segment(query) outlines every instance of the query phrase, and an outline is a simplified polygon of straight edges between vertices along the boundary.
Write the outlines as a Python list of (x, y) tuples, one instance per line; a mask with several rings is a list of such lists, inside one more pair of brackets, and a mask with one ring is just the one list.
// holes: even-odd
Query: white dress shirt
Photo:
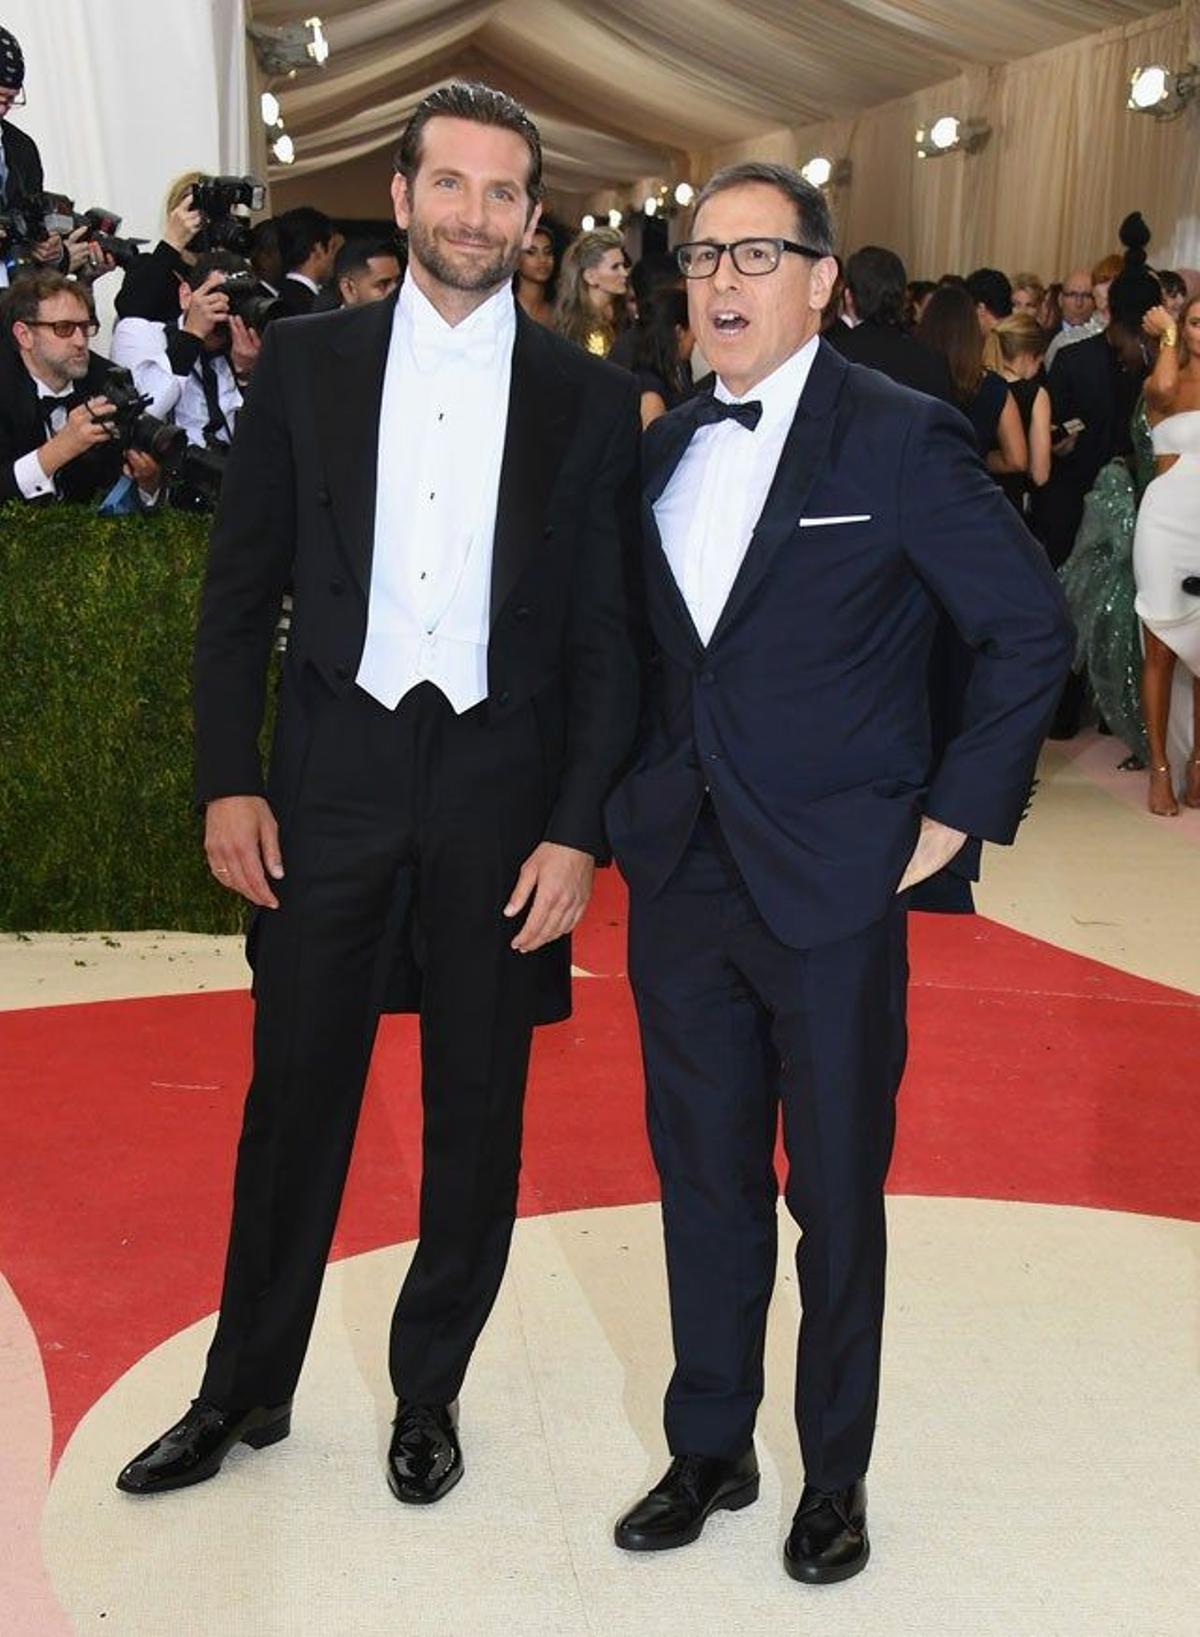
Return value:
[(384, 381), (378, 442), (376, 511), (366, 639), (356, 681), (390, 710), (420, 681), (433, 681), (459, 715), (486, 698), (492, 557), (516, 323), (513, 295), (507, 285), (456, 326), (449, 325), (407, 276), (396, 303)]
[(701, 640), (707, 644), (725, 606), (767, 496), (820, 340), (815, 336), (740, 400), (718, 380), (714, 396), (724, 402), (761, 401), (763, 414), (753, 431), (730, 419), (697, 430), (654, 509), (664, 551)]
[[(160, 418), (170, 417), (185, 430), (191, 445), (206, 446), (205, 430), (210, 418), (199, 361), (186, 376), (174, 375), (167, 351), (168, 326), (145, 318), (127, 317), (119, 320), (114, 329), (109, 356), (115, 365), (130, 370), (139, 392), (151, 399), (148, 412)], [(229, 360), (225, 355), (212, 355), (212, 364), (218, 390), (218, 401), (228, 431), (218, 427), (216, 435), (220, 443), (230, 442), (243, 399)]]
[[(44, 472), (35, 449), (18, 458), (13, 464), (13, 477), (24, 499), (31, 500), (57, 493), (55, 479)], [(67, 401), (76, 390), (75, 382), (60, 391), (55, 391), (30, 371), (39, 401), (58, 400), (58, 404), (48, 412), (49, 427), (47, 437), (58, 433), (65, 424), (68, 416)]]

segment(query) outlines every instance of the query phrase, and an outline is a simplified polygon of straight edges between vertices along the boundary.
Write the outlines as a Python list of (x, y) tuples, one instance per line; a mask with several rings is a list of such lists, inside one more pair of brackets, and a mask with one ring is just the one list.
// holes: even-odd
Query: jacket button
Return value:
[(340, 596), (344, 593), (346, 588), (344, 580), (336, 578), (329, 582), (329, 589), (332, 594), (336, 596)]
[(716, 681), (716, 674), (711, 670), (707, 670), (701, 674), (701, 680), (705, 685), (713, 685)]
[(334, 672), (336, 678), (340, 681), (345, 681), (349, 680), (351, 673), (349, 667), (342, 665), (337, 665)]
[(526, 621), (530, 616), (531, 610), (527, 605), (518, 606), (514, 611), (514, 617), (517, 621), (522, 622)]
[(316, 499), (317, 504), (322, 507), (329, 507), (331, 504), (331, 496), (326, 489), (317, 490)]
[(498, 705), (502, 707), (508, 704), (511, 696), (510, 691), (506, 689), (502, 689), (496, 696), (496, 701)]
[(552, 537), (555, 531), (553, 525), (546, 525), (543, 530), (543, 538), (548, 539)]

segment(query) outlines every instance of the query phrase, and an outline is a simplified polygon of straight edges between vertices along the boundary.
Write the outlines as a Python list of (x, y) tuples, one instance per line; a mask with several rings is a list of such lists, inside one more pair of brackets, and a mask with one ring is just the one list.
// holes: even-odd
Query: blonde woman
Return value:
[(984, 363), (1008, 383), (1011, 397), (1015, 400), (1027, 443), (1027, 461), (1024, 471), (1002, 475), (999, 482), (1016, 508), (1024, 515), (1027, 510), (1030, 487), (1040, 488), (1047, 482), (1051, 467), (1052, 442), (1050, 397), (1040, 375), (1048, 338), (1034, 316), (1029, 311), (1015, 311), (1010, 317), (1000, 321), (984, 341)]
[(165, 223), (162, 237), (150, 253), (138, 257), (127, 270), (123, 286), (114, 301), (118, 319), (135, 318), (166, 324), (174, 324), (179, 319), (179, 288), (197, 257), (189, 246), (204, 224), (201, 215), (192, 208), (192, 191), (202, 172), (190, 171), (175, 179), (168, 190), (165, 203)]
[(624, 300), (628, 282), (629, 265), (622, 234), (616, 228), (602, 227), (582, 234), (567, 248), (561, 267), (556, 308), (556, 326), (560, 334), (596, 355), (607, 356), (625, 320)]

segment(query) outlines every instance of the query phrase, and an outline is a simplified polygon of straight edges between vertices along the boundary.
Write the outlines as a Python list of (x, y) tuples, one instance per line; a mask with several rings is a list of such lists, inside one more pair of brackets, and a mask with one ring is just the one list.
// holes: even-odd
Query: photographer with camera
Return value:
[(288, 317), (309, 314), (321, 289), (332, 277), (336, 255), (344, 241), (327, 216), (313, 207), (301, 206), (285, 212), (277, 218), (279, 246), (285, 275), (280, 297)]
[[(12, 107), (25, 105), (25, 63), (19, 42), (8, 30), (0, 28), (0, 216), (6, 215), (14, 206), (19, 208), (29, 201), (39, 201), (44, 191), (43, 169), (38, 149), (32, 138), (7, 120)], [(59, 234), (51, 234), (29, 248), (32, 260), (48, 266), (58, 267), (65, 262), (64, 240)], [(9, 284), (7, 264), (13, 247), (8, 229), (0, 221), (0, 287)]]
[(243, 392), (261, 350), (261, 330), (279, 309), (279, 304), (258, 296), (258, 282), (246, 261), (228, 251), (218, 250), (199, 256), (178, 287), (176, 320), (166, 325), (139, 318), (121, 318), (113, 332), (113, 361), (130, 370), (139, 390), (152, 398), (157, 413), (170, 414), (193, 446), (222, 451), (230, 446)]
[[(88, 502), (112, 495), (123, 474), (137, 485), (137, 506), (153, 507), (161, 490), (162, 467), (150, 453), (131, 444), (131, 436), (145, 429), (133, 414), (120, 421), (110, 361), (89, 350), (89, 340), (98, 329), (85, 287), (54, 270), (43, 269), (23, 275), (4, 295), (4, 335), (0, 340), (0, 501), (11, 500)], [(160, 438), (172, 429), (161, 427)], [(161, 423), (147, 422), (152, 431)]]

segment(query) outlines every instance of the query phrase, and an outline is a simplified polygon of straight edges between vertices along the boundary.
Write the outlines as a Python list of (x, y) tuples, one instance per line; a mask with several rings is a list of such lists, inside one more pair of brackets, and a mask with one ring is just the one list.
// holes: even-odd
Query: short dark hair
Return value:
[(3, 329), (11, 334), (14, 323), (21, 322), (28, 324), (36, 320), (42, 303), (61, 294), (68, 294), (76, 298), (91, 316), (95, 316), (91, 289), (55, 270), (40, 267), (36, 270), (20, 272), (4, 295), (3, 306)]
[(197, 290), (213, 272), (218, 271), (228, 274), (252, 272), (249, 260), (227, 249), (217, 249), (202, 253), (186, 270), (184, 276), (191, 290)]
[(328, 244), (334, 233), (333, 225), (329, 217), (314, 207), (300, 206), (285, 212), (276, 219), (280, 252), (285, 273), (300, 267), (309, 257), (317, 246)]
[(854, 302), (855, 313), (860, 320), (895, 326), (903, 324), (907, 285), (907, 272), (898, 254), (883, 247), (868, 245), (854, 252), (845, 265), (845, 280)]
[(982, 305), (999, 320), (1012, 315), (1012, 285), (1006, 274), (995, 268), (979, 268), (967, 276), (965, 283), (968, 292), (977, 305)]
[(403, 266), (403, 256), (396, 239), (358, 237), (347, 240), (337, 253), (334, 268), (334, 283), (345, 277), (355, 277), (368, 270), (369, 260), (375, 257), (392, 257)]
[(530, 163), (525, 185), (531, 208), (541, 200), (543, 188), (543, 158), (540, 134), (524, 106), (508, 94), (478, 82), (454, 81), (431, 92), (416, 106), (402, 134), (395, 156), (395, 170), (405, 178), (410, 190), (422, 162), (424, 128), (431, 120), (438, 117), (454, 118), (508, 130), (520, 136), (528, 146)]
[(694, 224), (704, 204), (718, 193), (749, 184), (761, 184), (774, 187), (795, 206), (799, 237), (807, 246), (826, 256), (834, 255), (835, 236), (828, 204), (822, 192), (810, 183), (794, 168), (767, 161), (748, 161), (725, 167), (715, 173), (703, 186), (695, 202), (692, 218)]
[(1177, 271), (1166, 269), (1158, 269), (1157, 275), (1164, 297), (1187, 297), (1188, 289), (1187, 283)]

